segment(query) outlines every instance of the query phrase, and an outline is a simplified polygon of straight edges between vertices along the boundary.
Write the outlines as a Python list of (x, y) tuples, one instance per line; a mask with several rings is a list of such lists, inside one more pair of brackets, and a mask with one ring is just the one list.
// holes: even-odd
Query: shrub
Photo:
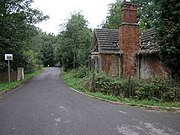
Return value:
[(167, 102), (176, 101), (180, 101), (180, 88), (179, 83), (175, 82), (171, 79), (166, 79), (156, 78), (149, 80), (142, 80), (135, 78), (137, 77), (129, 78), (123, 78), (112, 76), (107, 75), (100, 73), (102, 74), (97, 73), (94, 80), (94, 87), (93, 91), (96, 92), (101, 92), (106, 94), (111, 95), (119, 96), (123, 98), (130, 97), (134, 97), (141, 100), (145, 99), (150, 100), (160, 101)]
[(84, 66), (82, 67), (81, 67), (77, 69), (75, 69), (75, 77), (80, 78), (88, 77), (89, 76), (91, 71), (90, 70), (90, 69)]
[(94, 73), (87, 68), (86, 67), (82, 67), (74, 70), (71, 70), (71, 74), (74, 78), (78, 78), (82, 81), (79, 82), (83, 85), (84, 88), (94, 91), (92, 92), (100, 92), (104, 94), (110, 95), (114, 95), (118, 97), (124, 98), (128, 98), (130, 97), (141, 100), (148, 100), (168, 102), (175, 101), (180, 101), (180, 83), (176, 82), (171, 79), (166, 79), (156, 78), (149, 80), (142, 80), (135, 78), (137, 77), (122, 78), (118, 76), (112, 76), (101, 73), (94, 72)]
[(94, 87), (93, 91), (96, 92), (101, 92), (109, 95), (124, 96), (125, 91), (124, 91), (125, 89), (125, 85), (126, 87), (127, 81), (125, 80), (123, 80), (116, 76), (112, 76), (106, 75), (102, 73), (97, 73), (95, 76), (95, 78), (93, 82)]
[(135, 88), (135, 93), (137, 98), (140, 99), (144, 99), (153, 100), (151, 99), (160, 100), (166, 102), (175, 101), (179, 101), (180, 99), (179, 95), (180, 93), (180, 87), (177, 83), (170, 79), (166, 79), (154, 78), (153, 80), (143, 81), (145, 80), (140, 80)]

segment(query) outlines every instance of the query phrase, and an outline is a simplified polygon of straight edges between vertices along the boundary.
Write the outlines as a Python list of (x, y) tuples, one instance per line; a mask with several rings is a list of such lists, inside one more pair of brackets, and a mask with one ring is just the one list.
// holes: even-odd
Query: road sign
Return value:
[(13, 60), (13, 55), (11, 54), (5, 54), (5, 60)]
[(121, 3), (126, 2), (130, 2), (130, 0), (121, 0)]
[(11, 54), (5, 54), (5, 60), (9, 61), (8, 62), (8, 77), (9, 83), (11, 81), (10, 68), (10, 60), (13, 60), (13, 55)]

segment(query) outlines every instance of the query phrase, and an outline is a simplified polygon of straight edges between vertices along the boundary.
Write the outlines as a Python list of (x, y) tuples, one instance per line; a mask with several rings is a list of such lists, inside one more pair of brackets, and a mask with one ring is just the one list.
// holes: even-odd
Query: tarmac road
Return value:
[(180, 135), (180, 113), (172, 113), (150, 110), (144, 108), (134, 107), (122, 105), (117, 105), (97, 100), (78, 93), (70, 89), (64, 84), (60, 78), (60, 68), (46, 68), (42, 73), (33, 78), (21, 86), (9, 92), (5, 95), (0, 96), (0, 135)]

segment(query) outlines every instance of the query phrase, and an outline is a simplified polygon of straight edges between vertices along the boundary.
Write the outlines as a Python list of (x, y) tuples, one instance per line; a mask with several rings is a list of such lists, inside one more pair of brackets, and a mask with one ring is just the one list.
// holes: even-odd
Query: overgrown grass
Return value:
[(81, 85), (80, 84), (82, 81), (82, 79), (78, 79), (74, 77), (73, 78), (73, 74), (69, 73), (62, 72), (62, 78), (65, 83), (70, 87), (75, 89), (81, 92), (85, 92), (86, 91), (84, 87)]
[[(117, 101), (115, 102), (119, 101), (118, 97), (116, 97), (112, 95), (106, 95), (100, 92), (96, 92), (94, 93), (89, 93), (89, 95), (96, 97), (104, 101)], [(88, 93), (88, 92), (87, 91), (87, 93)]]
[(154, 106), (169, 107), (180, 107), (180, 102), (164, 102), (158, 101), (160, 102), (153, 100), (141, 100), (129, 98), (123, 98), (125, 99), (120, 99), (120, 101), (128, 104), (134, 106), (134, 105), (137, 106)]
[(16, 87), (25, 81), (33, 77), (38, 74), (43, 70), (41, 69), (38, 70), (30, 73), (25, 74), (25, 79), (21, 81), (15, 81), (8, 83), (10, 82), (4, 82), (0, 83), (0, 94), (1, 94)]
[[(139, 99), (135, 97), (131, 97), (127, 98), (123, 96), (119, 95), (115, 96), (115, 95), (111, 93), (105, 93), (100, 91), (102, 90), (97, 90), (93, 92), (92, 92), (88, 86), (90, 85), (90, 81), (92, 77), (92, 73), (86, 73), (86, 75), (82, 75), (83, 69), (79, 69), (81, 70), (74, 70), (67, 72), (62, 72), (62, 78), (66, 84), (70, 87), (75, 89), (78, 91), (85, 93), (89, 95), (105, 101), (114, 101), (129, 104), (133, 106), (154, 106), (171, 107), (180, 107), (180, 102), (175, 102), (177, 101), (171, 102), (166, 102), (162, 100), (158, 100), (153, 98), (151, 99)], [(77, 72), (82, 71), (80, 74)], [(116, 85), (115, 83), (114, 85)], [(127, 82), (126, 83), (127, 85)]]
[(72, 72), (62, 72), (62, 78), (66, 85), (70, 86), (69, 87), (74, 89), (80, 92), (82, 92), (89, 95), (100, 99), (104, 101), (110, 100), (111, 101), (118, 101), (118, 98), (114, 96), (110, 95), (106, 95), (100, 92), (91, 92), (85, 88), (82, 84), (87, 78), (86, 77), (78, 78), (76, 76), (74, 71), (70, 71)]

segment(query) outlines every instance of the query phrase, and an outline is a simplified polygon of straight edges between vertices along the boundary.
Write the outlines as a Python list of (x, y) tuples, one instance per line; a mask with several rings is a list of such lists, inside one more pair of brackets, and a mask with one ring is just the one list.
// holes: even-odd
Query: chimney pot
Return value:
[(136, 22), (137, 12), (137, 5), (133, 3), (129, 2), (125, 2), (127, 1), (125, 0), (124, 1), (122, 4), (122, 8), (121, 21), (123, 23), (136, 23), (137, 21)]

